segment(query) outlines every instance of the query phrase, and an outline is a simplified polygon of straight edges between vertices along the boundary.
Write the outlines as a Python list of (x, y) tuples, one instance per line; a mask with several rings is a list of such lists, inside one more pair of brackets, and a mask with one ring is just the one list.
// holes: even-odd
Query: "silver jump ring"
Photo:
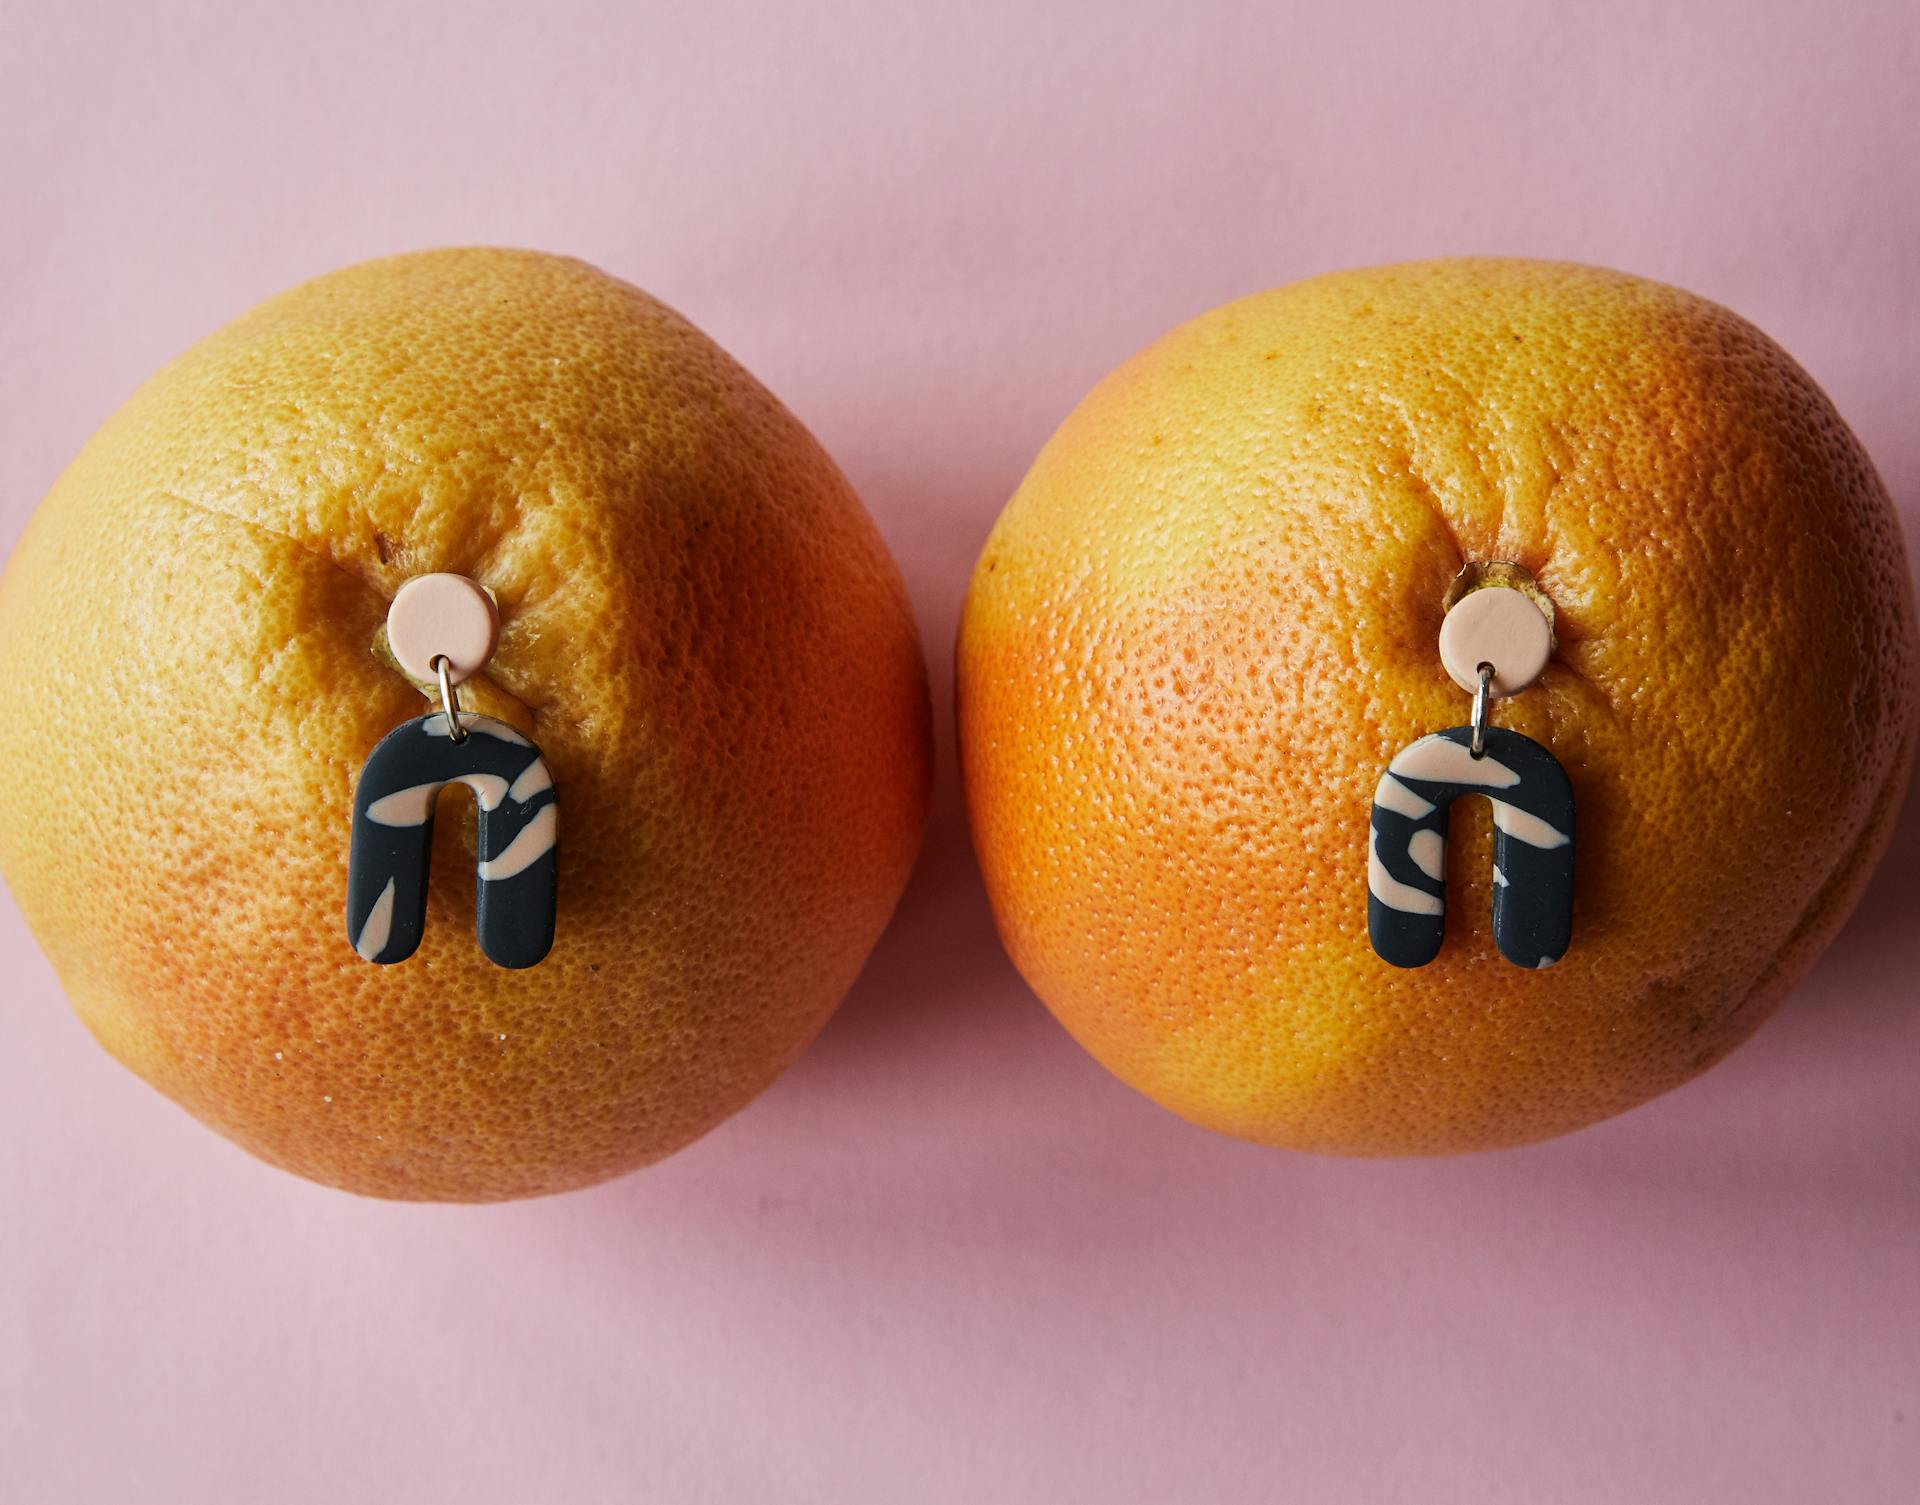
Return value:
[(437, 675), (443, 710), (447, 720), (449, 739), (457, 744), (466, 740), (468, 733), (460, 723), (457, 698), (449, 673), (449, 661), (445, 655), (436, 655), (431, 662)]
[(1486, 733), (1490, 720), (1491, 682), (1495, 671), (1492, 663), (1482, 662), (1477, 667), (1478, 681), (1473, 700), (1470, 751), (1470, 755), (1477, 760), (1484, 755)]

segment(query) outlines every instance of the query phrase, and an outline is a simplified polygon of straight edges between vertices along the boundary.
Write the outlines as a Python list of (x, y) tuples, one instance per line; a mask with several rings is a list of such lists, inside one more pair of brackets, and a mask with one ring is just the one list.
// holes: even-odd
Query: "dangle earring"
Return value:
[(415, 952), (424, 929), (436, 798), (447, 783), (463, 783), (473, 791), (477, 810), (476, 930), (483, 952), (500, 967), (525, 968), (540, 962), (552, 945), (556, 915), (557, 807), (551, 777), (538, 747), (503, 721), (459, 710), (455, 687), (484, 668), (497, 644), (498, 618), (491, 598), (477, 583), (461, 575), (438, 573), (412, 578), (394, 595), (387, 621), (388, 646), (401, 669), (416, 682), (437, 685), (441, 709), (405, 722), (383, 738), (366, 760), (356, 787), (348, 871), (347, 928), (349, 941), (362, 959), (381, 964), (401, 963)]
[(1494, 811), (1492, 927), (1495, 944), (1507, 961), (1530, 969), (1551, 966), (1567, 951), (1572, 929), (1574, 802), (1570, 779), (1548, 748), (1520, 733), (1490, 724), (1492, 700), (1523, 691), (1541, 675), (1554, 650), (1552, 604), (1517, 563), (1495, 562), (1467, 565), (1450, 588), (1440, 635), (1440, 656), (1451, 678), (1474, 696), (1470, 723), (1423, 736), (1396, 755), (1378, 781), (1372, 808), (1368, 868), (1368, 929), (1374, 951), (1396, 967), (1424, 966), (1440, 952), (1444, 934), (1446, 834), (1451, 803), (1462, 794), (1485, 794)]

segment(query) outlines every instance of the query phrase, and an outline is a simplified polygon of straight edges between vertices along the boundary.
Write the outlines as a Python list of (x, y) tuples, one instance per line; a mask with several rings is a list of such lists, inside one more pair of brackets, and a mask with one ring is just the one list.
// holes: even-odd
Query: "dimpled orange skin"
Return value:
[[(1276, 1146), (1366, 1155), (1457, 1153), (1536, 1140), (1608, 1117), (1688, 1080), (1747, 1038), (1809, 967), (1852, 909), (1889, 835), (1914, 751), (1917, 659), (1912, 592), (1896, 517), (1866, 454), (1810, 379), (1767, 337), (1726, 310), (1668, 286), (1574, 265), (1468, 259), (1331, 275), (1225, 306), (1173, 332), (1107, 377), (1052, 437), (992, 533), (974, 576), (957, 647), (961, 757), (974, 836), (1004, 940), (1018, 966), (1066, 1028), (1124, 1081), (1198, 1124)], [(1550, 971), (1520, 970), (1490, 942), (1491, 822), (1485, 800), (1461, 799), (1452, 813), (1446, 946), (1427, 968), (1399, 971), (1373, 956), (1366, 933), (1367, 822), (1379, 771), (1410, 740), (1469, 718), (1436, 653), (1444, 590), (1467, 559), (1521, 562), (1557, 604), (1559, 653), (1536, 686), (1496, 705), (1495, 720), (1545, 743), (1569, 770), (1577, 794), (1576, 909), (1572, 951)]]
[[(267, 302), (156, 375), (90, 442), (38, 510), (0, 585), (0, 759), (11, 772), (0, 814), (0, 867), (84, 1022), (116, 1057), (195, 1114), (265, 1160), (338, 1187), (394, 1198), (487, 1200), (575, 1188), (660, 1159), (746, 1103), (803, 1050), (848, 988), (894, 907), (919, 841), (932, 761), (923, 661), (903, 585), (874, 527), (837, 469), (792, 415), (712, 342), (660, 303), (582, 263), (531, 253), (461, 249), (400, 257), (341, 270)], [(551, 955), (525, 972), (493, 967), (473, 937), (473, 814), (464, 793), (442, 799), (424, 944), (410, 961), (382, 968), (358, 960), (345, 935), (344, 890), (353, 780), (377, 740), (429, 705), (373, 648), (393, 591), (429, 570), (466, 573), (496, 592), (504, 625), (497, 655), (462, 702), (523, 729), (543, 747), (560, 797), (559, 925)]]

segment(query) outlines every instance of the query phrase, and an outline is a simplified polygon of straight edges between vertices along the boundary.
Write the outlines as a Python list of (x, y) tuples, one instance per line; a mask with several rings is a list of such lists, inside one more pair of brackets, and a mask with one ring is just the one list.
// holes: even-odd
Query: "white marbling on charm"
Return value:
[(507, 879), (519, 874), (554, 848), (557, 841), (557, 805), (551, 803), (542, 807), (515, 836), (506, 849), (493, 859), (478, 863), (478, 877), (488, 880)]
[(390, 939), (396, 891), (396, 880), (390, 878), (371, 911), (355, 943), (356, 952), (364, 959), (371, 961), (380, 955)]

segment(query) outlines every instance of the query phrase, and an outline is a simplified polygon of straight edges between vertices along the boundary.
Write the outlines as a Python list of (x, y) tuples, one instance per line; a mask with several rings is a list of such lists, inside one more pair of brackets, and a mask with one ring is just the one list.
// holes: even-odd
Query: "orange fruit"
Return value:
[[(1916, 615), (1895, 514), (1866, 454), (1811, 379), (1761, 333), (1728, 311), (1677, 289), (1594, 268), (1507, 260), (1460, 260), (1342, 273), (1234, 302), (1174, 331), (1108, 376), (1053, 435), (992, 532), (974, 575), (959, 634), (957, 693), (963, 772), (976, 845), (1005, 944), (1034, 989), (1079, 1041), (1124, 1081), (1197, 1124), (1264, 1143), (1352, 1154), (1437, 1154), (1535, 1141), (1615, 1114), (1689, 1079), (1745, 1040), (1805, 972), (1853, 907), (1889, 835), (1913, 753), (1916, 723)], [(1491, 824), (1484, 799), (1454, 807), (1445, 949), (1424, 969), (1396, 970), (1371, 952), (1366, 917), (1369, 812), (1377, 776), (1403, 745), (1469, 716), (1436, 651), (1445, 592), (1466, 561), (1520, 563), (1557, 606), (1559, 651), (1538, 684), (1497, 704), (1494, 719), (1547, 745), (1571, 775), (1578, 805), (1573, 949), (1547, 972), (1508, 965), (1490, 942)]]
[[(89, 443), (37, 511), (0, 585), (0, 759), (11, 772), (0, 814), (0, 867), (84, 1022), (118, 1059), (222, 1133), (272, 1163), (352, 1191), (402, 1198), (497, 1199), (573, 1188), (646, 1164), (686, 1144), (751, 1099), (805, 1047), (848, 988), (894, 907), (916, 849), (930, 784), (930, 735), (922, 654), (901, 579), (845, 478), (795, 418), (708, 338), (654, 299), (580, 262), (524, 252), (454, 249), (357, 265), (269, 300), (156, 375)], [(431, 707), (373, 648), (392, 594), (409, 577), (437, 570), (471, 575), (496, 595), (503, 624), (497, 657), (461, 694), (465, 707), (509, 721), (544, 748), (560, 803), (559, 923), (552, 954), (525, 972), (493, 967), (475, 943), (473, 811), (442, 804), (424, 944), (399, 966), (361, 963), (344, 931), (345, 868), (356, 771), (383, 734)]]

